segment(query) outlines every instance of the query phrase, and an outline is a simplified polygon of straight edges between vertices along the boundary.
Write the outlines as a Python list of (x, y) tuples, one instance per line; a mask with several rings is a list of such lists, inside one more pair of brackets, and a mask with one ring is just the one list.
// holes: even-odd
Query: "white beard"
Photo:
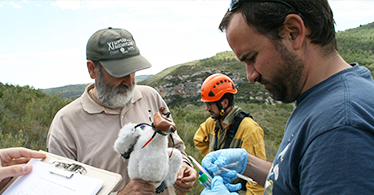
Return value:
[(109, 101), (104, 103), (112, 108), (122, 108), (129, 104), (133, 96), (134, 91), (134, 87), (131, 87), (128, 92), (120, 94), (119, 93), (113, 94), (111, 98), (107, 100)]
[[(135, 85), (132, 86), (134, 87), (128, 88), (128, 87), (124, 85), (120, 85), (116, 87), (112, 85), (105, 83), (101, 74), (100, 75), (99, 73), (97, 82), (95, 85), (96, 90), (98, 98), (100, 99), (100, 101), (109, 107), (114, 109), (117, 108), (122, 108), (129, 104), (133, 96), (134, 92)], [(123, 93), (126, 89), (128, 91), (124, 93)]]

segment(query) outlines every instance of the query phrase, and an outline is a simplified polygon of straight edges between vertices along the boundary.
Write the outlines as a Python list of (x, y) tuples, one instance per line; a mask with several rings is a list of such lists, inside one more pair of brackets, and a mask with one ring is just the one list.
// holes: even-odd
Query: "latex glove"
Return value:
[[(245, 149), (242, 149), (237, 148), (233, 149), (223, 149), (208, 153), (203, 159), (202, 162), (202, 166), (206, 168), (209, 172), (213, 173), (218, 171), (220, 169), (217, 167), (225, 167), (238, 173), (242, 174), (246, 168), (248, 156), (248, 154)], [(237, 164), (234, 166), (227, 166), (231, 164)], [(226, 173), (231, 175), (230, 171)]]
[(238, 177), (237, 174), (238, 173), (234, 170), (230, 170), (232, 171), (222, 171), (214, 172), (213, 174), (214, 176), (217, 175), (221, 176), (223, 179), (224, 184), (228, 184), (229, 183)]
[(239, 184), (232, 185), (234, 184), (227, 184), (225, 185), (224, 186), (222, 177), (218, 176), (214, 176), (211, 186), (212, 187), (205, 187), (201, 194), (199, 195), (218, 195), (216, 194), (225, 195), (237, 195), (238, 193), (231, 191), (237, 191), (241, 188), (241, 184), (237, 185)]

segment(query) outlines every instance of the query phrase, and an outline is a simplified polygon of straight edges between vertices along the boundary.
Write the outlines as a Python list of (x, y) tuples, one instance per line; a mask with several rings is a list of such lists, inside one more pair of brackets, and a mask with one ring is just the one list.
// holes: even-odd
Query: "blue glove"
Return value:
[(214, 176), (210, 189), (209, 187), (205, 187), (201, 194), (199, 195), (218, 195), (216, 194), (225, 195), (237, 195), (237, 193), (230, 191), (236, 191), (240, 189), (241, 185), (242, 184), (237, 185), (227, 184), (225, 185), (224, 186), (222, 177), (218, 176)]
[[(202, 162), (202, 166), (206, 168), (209, 172), (213, 173), (218, 171), (220, 169), (217, 167), (225, 167), (231, 170), (235, 170), (236, 172), (241, 174), (245, 171), (247, 163), (248, 155), (248, 154), (245, 149), (240, 149), (236, 148), (238, 149), (223, 149), (208, 153), (203, 159)], [(229, 172), (226, 172), (226, 174), (233, 175)], [(236, 166), (229, 166), (233, 164)], [(225, 175), (220, 175), (223, 176)]]
[(214, 172), (213, 174), (214, 176), (217, 175), (221, 176), (223, 179), (224, 184), (228, 184), (229, 183), (238, 177), (237, 174), (238, 173), (234, 170), (230, 170), (232, 171), (222, 171)]

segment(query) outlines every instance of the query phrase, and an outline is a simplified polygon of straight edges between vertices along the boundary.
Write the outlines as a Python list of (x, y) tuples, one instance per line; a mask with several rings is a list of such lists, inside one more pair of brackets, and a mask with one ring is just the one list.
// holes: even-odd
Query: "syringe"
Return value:
[(199, 176), (200, 174), (199, 179), (203, 184), (203, 185), (211, 187), (210, 186), (213, 179), (209, 173), (205, 170), (205, 168), (200, 165), (193, 157), (189, 155), (188, 157), (192, 160), (192, 162), (200, 169)]
[[(258, 184), (257, 183), (257, 182), (250, 178), (241, 174), (237, 173), (237, 176), (242, 179), (250, 182)], [(234, 171), (227, 168), (223, 167), (220, 167), (216, 166), (220, 169), (222, 170), (220, 171)], [(212, 164), (211, 162), (207, 161), (207, 163)]]

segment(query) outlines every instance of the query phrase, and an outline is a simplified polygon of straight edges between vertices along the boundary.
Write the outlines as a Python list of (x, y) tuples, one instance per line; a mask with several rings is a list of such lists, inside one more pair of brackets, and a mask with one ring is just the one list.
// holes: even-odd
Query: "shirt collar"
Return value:
[(223, 121), (223, 123), (227, 125), (234, 120), (235, 116), (240, 112), (243, 110), (240, 107), (234, 106), (231, 110), (227, 115)]

